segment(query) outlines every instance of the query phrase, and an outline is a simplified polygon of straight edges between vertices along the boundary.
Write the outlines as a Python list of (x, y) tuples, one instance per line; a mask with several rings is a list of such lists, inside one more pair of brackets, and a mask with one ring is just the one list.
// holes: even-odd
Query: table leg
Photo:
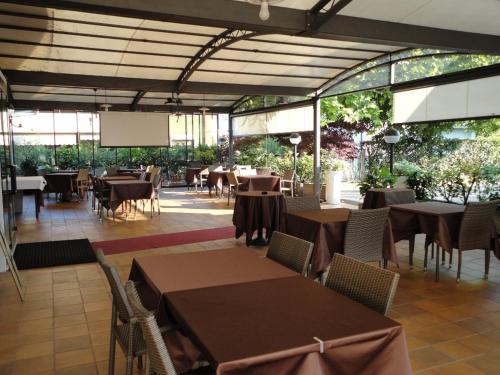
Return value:
[(259, 228), (258, 231), (257, 236), (255, 239), (251, 240), (251, 245), (254, 246), (266, 246), (268, 243), (268, 241), (264, 238), (263, 233), (263, 228)]
[[(440, 246), (436, 246), (436, 256), (435, 260), (436, 266), (435, 281), (438, 282), (439, 280), (439, 271), (440, 263), (439, 256)], [(444, 249), (443, 250), (444, 252)]]
[(34, 195), (35, 203), (35, 209), (36, 217), (37, 221), (39, 219), (40, 207), (40, 200), (43, 199), (43, 194), (41, 190), (36, 190)]

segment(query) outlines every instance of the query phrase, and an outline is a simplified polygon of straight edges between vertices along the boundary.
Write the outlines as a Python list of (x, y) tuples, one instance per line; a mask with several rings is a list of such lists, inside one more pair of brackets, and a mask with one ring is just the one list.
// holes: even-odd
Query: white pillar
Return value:
[(320, 100), (319, 98), (315, 98), (313, 109), (313, 114), (314, 118), (313, 121), (314, 129), (313, 144), (313, 155), (314, 189), (314, 193), (316, 197), (320, 197), (321, 187), (321, 171), (320, 160), (321, 138), (321, 132), (320, 115), (321, 111)]

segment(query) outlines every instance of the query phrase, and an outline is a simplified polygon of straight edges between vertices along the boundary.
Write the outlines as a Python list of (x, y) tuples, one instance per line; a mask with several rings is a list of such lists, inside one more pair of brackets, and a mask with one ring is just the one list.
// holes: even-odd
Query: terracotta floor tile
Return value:
[(93, 354), (91, 349), (83, 349), (79, 350), (71, 351), (60, 353), (55, 353), (55, 365), (56, 369), (59, 369), (69, 367), (74, 367), (79, 365), (92, 364), (95, 362), (94, 359)]
[[(436, 375), (484, 375), (484, 373), (473, 367), (464, 362), (457, 362), (448, 365), (442, 366), (432, 369), (429, 374)], [(418, 374), (423, 374), (422, 372)]]
[(87, 335), (89, 334), (87, 325), (86, 323), (84, 324), (80, 324), (68, 326), (58, 327), (56, 327), (54, 332), (55, 334), (55, 340), (60, 339)]
[(50, 371), (54, 369), (54, 355), (49, 355), (20, 360), (16, 361), (13, 366), (13, 372), (17, 375), (31, 375), (46, 371)]
[(90, 348), (90, 337), (86, 335), (84, 336), (78, 336), (60, 339), (56, 339), (54, 344), (56, 353), (60, 353), (64, 352)]
[(51, 354), (54, 352), (54, 345), (53, 341), (44, 342), (31, 344), (26, 343), (18, 346), (15, 351), (15, 360), (19, 360), (31, 358), (38, 357)]
[(431, 347), (426, 348), (418, 349), (410, 352), (410, 357), (412, 364), (414, 370), (419, 370), (428, 368), (454, 361), (453, 359), (445, 354)]
[(476, 357), (472, 359), (466, 361), (469, 365), (481, 371), (485, 374), (490, 375), (497, 375), (500, 368), (500, 357), (497, 351), (497, 353), (488, 354)]
[(439, 343), (432, 346), (434, 348), (454, 359), (458, 360), (467, 358), (479, 355), (481, 352), (469, 346), (465, 345), (461, 342), (457, 341), (446, 341), (448, 342)]

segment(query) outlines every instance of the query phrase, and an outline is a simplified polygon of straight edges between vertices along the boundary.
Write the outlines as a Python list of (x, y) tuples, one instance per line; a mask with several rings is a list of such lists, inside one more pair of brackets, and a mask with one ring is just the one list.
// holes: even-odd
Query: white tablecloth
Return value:
[[(19, 176), (16, 178), (17, 186), (17, 190), (43, 190), (47, 183), (44, 177), (42, 176)], [(3, 186), (5, 187), (6, 183), (5, 182), (7, 181), (3, 180)], [(9, 188), (10, 190), (10, 185)]]

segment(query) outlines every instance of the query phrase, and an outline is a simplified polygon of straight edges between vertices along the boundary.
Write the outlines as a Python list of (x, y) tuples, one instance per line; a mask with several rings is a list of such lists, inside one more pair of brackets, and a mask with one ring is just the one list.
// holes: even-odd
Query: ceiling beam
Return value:
[[(4, 74), (11, 85), (46, 86), (54, 86), (88, 88), (109, 89), (132, 91), (173, 92), (175, 89), (177, 81), (173, 80), (164, 80), (118, 77), (86, 75), (14, 70), (3, 70)], [(189, 82), (188, 80), (183, 89), (182, 93), (209, 94), (248, 95), (270, 95), (293, 96), (306, 96), (316, 91), (312, 88), (298, 87), (276, 86), (252, 85), (223, 83), (203, 82)]]
[[(33, 110), (50, 111), (54, 110), (69, 111), (79, 111), (94, 112), (96, 107), (94, 103), (82, 102), (52, 101), (24, 100), (15, 100), (15, 110)], [(196, 113), (200, 112), (198, 106), (179, 106), (181, 107), (162, 105), (138, 105), (136, 111), (150, 112), (154, 111), (169, 112), (174, 113), (178, 111), (185, 113)], [(129, 111), (131, 105), (125, 104), (113, 104), (109, 111)], [(209, 107), (212, 113), (229, 113), (229, 107)]]
[(319, 13), (330, 0), (320, 0), (308, 13), (308, 22), (307, 26), (308, 31), (315, 31), (324, 24), (327, 20), (336, 15), (353, 0), (334, 0), (330, 8), (324, 13)]
[(141, 100), (146, 93), (147, 92), (143, 90), (139, 90), (141, 91), (138, 91), (131, 104), (130, 103), (129, 111), (136, 111), (140, 100)]
[[(306, 30), (306, 11), (289, 8), (270, 6), (271, 18), (267, 21), (259, 20), (257, 7), (249, 3), (225, 0), (212, 0), (208, 1), (196, 0), (145, 0), (141, 1), (111, 0), (105, 2), (99, 0), (1, 0), (3, 2), (96, 13), (119, 16), (224, 28), (241, 29), (263, 33), (274, 33), (292, 35), (298, 35)], [(423, 47), (485, 53), (500, 53), (500, 36), (449, 30), (391, 22), (338, 15), (328, 18), (313, 37), (369, 43), (413, 47)]]

